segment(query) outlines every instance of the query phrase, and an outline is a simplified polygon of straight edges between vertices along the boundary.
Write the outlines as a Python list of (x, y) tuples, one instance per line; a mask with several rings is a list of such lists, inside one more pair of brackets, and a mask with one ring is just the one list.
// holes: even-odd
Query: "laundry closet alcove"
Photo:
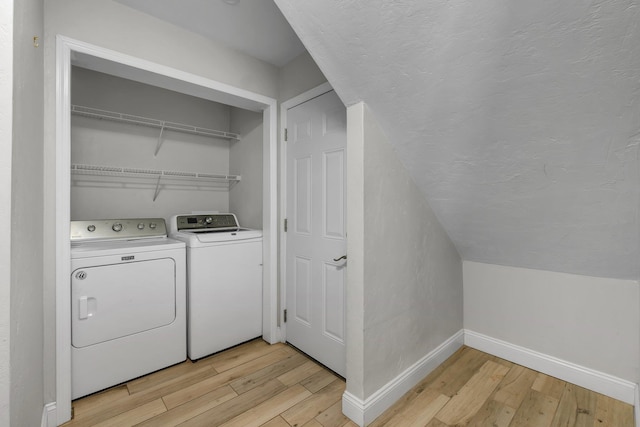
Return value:
[[(275, 239), (277, 226), (276, 100), (271, 98), (200, 76), (58, 35), (56, 51), (56, 153), (55, 168), (56, 206), (55, 210), (56, 280), (56, 417), (59, 425), (71, 418), (70, 349), (71, 340), (69, 288), (70, 266), (69, 221), (80, 218), (136, 217), (161, 217), (167, 219), (173, 214), (204, 210), (237, 212), (241, 223), (264, 230), (263, 249), (263, 338), (270, 343), (278, 342), (276, 303), (277, 243)], [(239, 139), (166, 129), (72, 114), (72, 105), (237, 134)], [(166, 173), (158, 184), (158, 172)]]

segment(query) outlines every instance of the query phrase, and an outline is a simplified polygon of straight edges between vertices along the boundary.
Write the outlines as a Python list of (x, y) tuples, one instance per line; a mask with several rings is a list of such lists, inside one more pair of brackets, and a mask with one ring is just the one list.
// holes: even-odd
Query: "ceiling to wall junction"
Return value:
[(465, 260), (613, 278), (638, 279), (640, 272), (640, 234), (638, 225), (640, 176), (638, 148), (640, 141), (640, 6), (637, 0), (543, 0), (530, 2), (503, 0), (361, 0), (339, 1), (307, 0), (274, 0), (345, 103), (366, 102), (380, 122), (398, 154), (420, 188)]
[(208, 38), (222, 43), (234, 49), (279, 67), (284, 65), (305, 51), (304, 47), (272, 0), (114, 0), (117, 2)]

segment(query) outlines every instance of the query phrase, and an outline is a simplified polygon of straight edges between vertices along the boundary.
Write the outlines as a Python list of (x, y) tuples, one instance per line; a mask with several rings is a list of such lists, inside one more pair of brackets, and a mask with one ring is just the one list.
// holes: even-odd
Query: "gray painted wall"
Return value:
[[(461, 259), (452, 243), (442, 228), (421, 192), (398, 159), (388, 139), (379, 126), (374, 115), (366, 105), (359, 104), (349, 108), (348, 123), (349, 152), (348, 179), (362, 185), (363, 199), (352, 204), (350, 199), (348, 218), (349, 250), (349, 270), (355, 267), (354, 275), (349, 271), (349, 287), (357, 288), (357, 293), (347, 293), (348, 307), (355, 307), (356, 313), (348, 316), (347, 321), (362, 325), (362, 332), (348, 326), (352, 334), (364, 334), (362, 339), (355, 338), (355, 346), (351, 348), (352, 336), (348, 336), (347, 359), (348, 390), (360, 398), (367, 398), (456, 333), (463, 327), (463, 283)], [(349, 185), (349, 197), (359, 190)], [(362, 304), (364, 308), (362, 314), (355, 304)], [(356, 250), (363, 250), (363, 257), (357, 254)], [(351, 370), (356, 370), (356, 376), (351, 378)], [(362, 385), (352, 383), (357, 379), (362, 381)], [(353, 351), (362, 352), (354, 358)], [(362, 315), (362, 321), (352, 318)]]
[(45, 22), (47, 34), (46, 62), (53, 60), (55, 35), (60, 34), (137, 57), (212, 79), (274, 98), (278, 97), (278, 68), (265, 62), (241, 53), (226, 46), (113, 1), (87, 0), (80, 2), (73, 0), (58, 0), (47, 5)]
[(229, 192), (229, 211), (236, 214), (240, 225), (247, 228), (262, 229), (263, 195), (263, 114), (240, 109), (234, 108), (231, 111), (231, 128), (242, 136), (240, 141), (230, 141), (229, 164), (230, 173), (242, 175), (241, 181), (233, 185)]
[(465, 261), (463, 265), (464, 277), (464, 324), (467, 329), (633, 382), (639, 382), (639, 352), (638, 327), (640, 316), (638, 304), (639, 290), (638, 281), (599, 278), (544, 271), (494, 265)]
[(364, 386), (364, 309), (365, 286), (364, 277), (365, 255), (364, 243), (365, 237), (364, 214), (365, 210), (364, 189), (364, 173), (365, 135), (364, 122), (365, 107), (364, 103), (358, 103), (347, 108), (347, 198), (348, 202), (347, 217), (347, 251), (348, 259), (345, 313), (346, 319), (346, 373), (347, 379), (346, 390), (361, 400), (365, 401)]
[(541, 0), (528, 2), (496, 1), (400, 1), (378, 0), (320, 1), (275, 0), (277, 4), (347, 106), (362, 100), (374, 110), (382, 127), (391, 136), (396, 153), (424, 193), (464, 260), (594, 276), (636, 280), (640, 272), (638, 236), (640, 118), (640, 30), (638, 0), (580, 1)]
[(43, 384), (43, 254), (42, 240), (43, 224), (41, 216), (43, 209), (43, 90), (43, 48), (33, 46), (33, 36), (42, 37), (44, 8), (42, 0), (14, 2), (14, 28), (13, 133), (11, 207), (11, 351), (10, 355), (11, 393), (10, 426), (36, 426), (40, 424), (44, 401)]
[(45, 186), (45, 231), (43, 236), (45, 252), (45, 296), (44, 300), (45, 322), (45, 401), (55, 401), (55, 255), (54, 215), (56, 208), (55, 171), (55, 45), (56, 35), (61, 34), (66, 36), (212, 79), (274, 98), (278, 98), (278, 68), (243, 54), (115, 2), (96, 0), (75, 1), (71, 0), (59, 0), (45, 4), (45, 35), (44, 39), (45, 55), (45, 106), (44, 110), (45, 128), (44, 176)]
[(288, 100), (326, 82), (326, 78), (308, 52), (304, 52), (280, 69), (279, 76), (279, 100), (283, 102)]
[(0, 157), (0, 234), (7, 237), (0, 240), (0, 425), (4, 426), (9, 425), (10, 419), (10, 306), (11, 280), (11, 243), (10, 239), (11, 231), (11, 196), (12, 150), (13, 50), (13, 1), (0, 2), (0, 149), (4, 155)]
[[(159, 129), (71, 115), (71, 162), (76, 163), (149, 169), (223, 174), (239, 172), (229, 170), (230, 141), (224, 139), (207, 137), (166, 130), (162, 133), (162, 144), (157, 155), (154, 155), (160, 133)], [(148, 180), (72, 175), (71, 198), (71, 220), (135, 217), (164, 217), (168, 222), (172, 215), (197, 211), (227, 211), (230, 207), (228, 186), (198, 186), (198, 182), (180, 181), (164, 181), (157, 198), (153, 200), (155, 179)], [(229, 106), (97, 72), (75, 67), (72, 72), (71, 100), (73, 104), (224, 131), (229, 131), (231, 111)]]

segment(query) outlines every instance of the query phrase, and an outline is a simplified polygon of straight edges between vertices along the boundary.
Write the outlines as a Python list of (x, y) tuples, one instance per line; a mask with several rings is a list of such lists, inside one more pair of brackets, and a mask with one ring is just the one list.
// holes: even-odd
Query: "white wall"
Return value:
[(639, 291), (638, 281), (600, 278), (494, 265), (465, 261), (463, 265), (464, 275), (464, 324), (467, 329), (633, 382), (638, 382), (640, 361), (638, 329), (640, 318), (638, 303)]
[(424, 196), (399, 160), (371, 111), (365, 107), (364, 122), (364, 236), (365, 258), (364, 281), (365, 285), (364, 314), (365, 394), (369, 395), (462, 329), (462, 268), (460, 256), (430, 208)]
[(240, 140), (230, 142), (229, 167), (231, 173), (241, 175), (241, 181), (233, 185), (229, 192), (229, 211), (236, 214), (239, 222), (242, 227), (257, 229), (262, 229), (263, 195), (263, 114), (240, 109), (234, 108), (231, 111), (231, 129), (242, 136)]
[(162, 21), (156, 18), (115, 2), (98, 0), (87, 0), (80, 2), (73, 0), (58, 0), (47, 5), (46, 13), (47, 49), (47, 61), (53, 61), (53, 46), (56, 34), (60, 34), (92, 44), (178, 69), (277, 99), (278, 77), (278, 69), (272, 65), (234, 50), (189, 31)]
[(45, 363), (45, 400), (55, 401), (55, 230), (56, 195), (55, 190), (55, 131), (55, 92), (56, 88), (55, 71), (55, 51), (56, 35), (60, 34), (79, 40), (141, 58), (274, 98), (278, 96), (278, 71), (276, 67), (245, 55), (199, 36), (114, 2), (98, 0), (59, 0), (45, 3), (45, 34), (44, 38), (45, 56), (45, 107), (44, 111), (45, 127), (44, 177), (45, 185), (45, 231), (43, 235), (45, 251)]
[(279, 78), (279, 100), (282, 102), (286, 101), (327, 81), (326, 78), (308, 52), (304, 52), (284, 66), (280, 69)]
[[(162, 144), (157, 156), (154, 155), (160, 133), (159, 129), (76, 116), (72, 116), (71, 139), (71, 162), (76, 163), (149, 169), (224, 174), (229, 173), (229, 140), (164, 130), (162, 137)], [(71, 191), (71, 220), (106, 218), (143, 217), (164, 217), (168, 222), (172, 215), (197, 211), (227, 211), (229, 207), (229, 194), (227, 185), (204, 186), (188, 181), (164, 181), (157, 198), (154, 202), (155, 179), (110, 178), (80, 175), (73, 175)], [(231, 108), (224, 105), (144, 84), (80, 68), (74, 66), (72, 74), (72, 104), (175, 122), (229, 132)]]
[(5, 236), (0, 242), (0, 425), (5, 426), (10, 425), (10, 304), (11, 282), (11, 196), (12, 152), (12, 120), (13, 110), (12, 106), (13, 74), (13, 23), (14, 1), (2, 1), (0, 5), (0, 149), (3, 154), (0, 158), (0, 235)]
[(347, 246), (348, 263), (347, 274), (346, 299), (346, 374), (347, 380), (346, 391), (363, 401), (365, 400), (364, 385), (364, 337), (365, 283), (364, 279), (365, 257), (365, 237), (364, 214), (365, 210), (364, 187), (364, 172), (365, 136), (364, 121), (365, 107), (364, 102), (347, 107), (347, 233), (348, 237)]
[[(463, 323), (462, 263), (458, 253), (439, 223), (424, 197), (396, 156), (387, 138), (379, 127), (374, 115), (366, 105), (359, 104), (349, 108), (348, 123), (348, 180), (362, 186), (363, 196), (362, 202), (350, 203), (348, 217), (349, 253), (349, 270), (355, 267), (356, 271), (348, 273), (349, 286), (357, 290), (347, 292), (348, 324), (362, 325), (362, 332), (349, 325), (347, 368), (347, 390), (360, 398), (367, 398), (462, 329)], [(359, 191), (350, 184), (347, 189), (350, 197)], [(354, 334), (363, 334), (363, 338), (356, 337), (354, 348), (351, 340)], [(354, 358), (353, 351), (362, 352)], [(363, 384), (354, 384), (354, 380), (360, 380)], [(355, 308), (355, 314), (350, 314), (351, 308)], [(358, 306), (363, 303), (363, 312)]]
[(14, 13), (13, 150), (8, 158), (12, 158), (11, 243), (11, 395), (10, 426), (36, 426), (40, 424), (44, 401), (43, 388), (43, 254), (42, 241), (43, 223), (41, 215), (43, 208), (43, 72), (43, 48), (33, 46), (33, 36), (42, 38), (44, 6), (42, 0), (16, 1)]
[(509, 0), (483, 1), (401, 1), (375, 0), (323, 1), (275, 0), (278, 5), (347, 106), (363, 100), (376, 112), (398, 155), (421, 188), (465, 260), (634, 280), (640, 275), (639, 221), (640, 111), (638, 84), (640, 77), (640, 11), (637, 0), (591, 1), (541, 0), (515, 3)]

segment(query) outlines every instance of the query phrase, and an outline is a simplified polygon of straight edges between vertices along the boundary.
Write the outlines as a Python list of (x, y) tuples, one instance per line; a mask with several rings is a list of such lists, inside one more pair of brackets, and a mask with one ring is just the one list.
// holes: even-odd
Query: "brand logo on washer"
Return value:
[(124, 256), (122, 257), (121, 258), (122, 261), (134, 260), (135, 257), (133, 256)]
[(87, 274), (85, 271), (80, 271), (76, 273), (75, 277), (79, 280), (84, 280), (86, 278)]

